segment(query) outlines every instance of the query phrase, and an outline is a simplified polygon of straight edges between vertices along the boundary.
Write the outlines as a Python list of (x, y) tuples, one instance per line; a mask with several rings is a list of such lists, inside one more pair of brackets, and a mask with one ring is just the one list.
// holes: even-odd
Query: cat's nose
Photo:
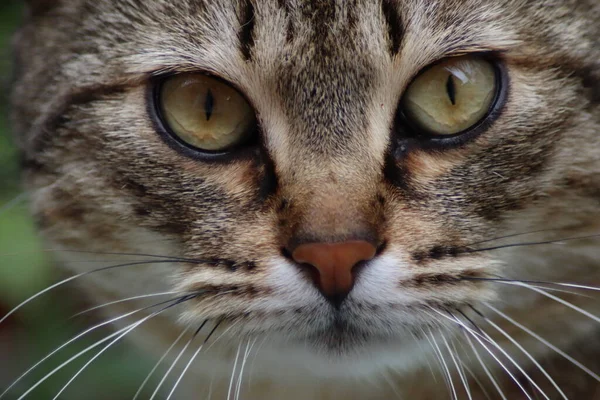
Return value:
[(316, 270), (315, 283), (326, 298), (335, 306), (339, 306), (351, 290), (354, 283), (354, 277), (353, 268), (360, 262), (372, 259), (376, 253), (376, 247), (367, 241), (359, 240), (353, 240), (336, 243), (312, 243), (302, 244), (296, 247), (291, 254), (293, 259), (299, 264), (312, 266)]

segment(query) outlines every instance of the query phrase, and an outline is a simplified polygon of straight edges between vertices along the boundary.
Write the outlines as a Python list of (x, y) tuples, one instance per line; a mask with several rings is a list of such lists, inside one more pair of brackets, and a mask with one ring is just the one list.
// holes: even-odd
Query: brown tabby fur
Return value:
[[(591, 0), (57, 0), (32, 2), (25, 23), (15, 37), (16, 73), (12, 98), (14, 132), (23, 154), (25, 181), (31, 190), (32, 208), (44, 237), (56, 248), (102, 252), (138, 252), (216, 261), (202, 264), (177, 263), (115, 270), (89, 278), (86, 290), (100, 301), (174, 288), (183, 291), (210, 288), (206, 295), (182, 305), (177, 314), (159, 321), (138, 340), (167, 344), (181, 331), (182, 322), (220, 321), (231, 330), (222, 340), (221, 360), (232, 361), (239, 341), (280, 335), (303, 349), (288, 354), (286, 345), (272, 344), (293, 367), (298, 354), (310, 354), (307, 368), (287, 379), (269, 373), (269, 362), (258, 363), (259, 377), (243, 386), (242, 398), (438, 399), (448, 397), (443, 378), (433, 381), (425, 364), (399, 350), (415, 346), (412, 336), (426, 329), (463, 339), (459, 327), (431, 310), (467, 310), (470, 304), (492, 316), (481, 303), (490, 301), (600, 374), (600, 330), (594, 321), (527, 288), (454, 279), (498, 275), (519, 279), (600, 284), (600, 245), (598, 239), (466, 253), (459, 251), (473, 243), (515, 233), (547, 230), (511, 240), (517, 242), (555, 239), (599, 233), (600, 223), (600, 2)], [(497, 119), (478, 136), (461, 147), (434, 152), (404, 138), (404, 131), (392, 129), (397, 105), (406, 86), (421, 69), (447, 56), (492, 52), (502, 60), (509, 82), (506, 103)], [(163, 142), (149, 113), (148, 93), (156, 75), (200, 70), (226, 79), (242, 91), (254, 106), (260, 122), (262, 143), (226, 161), (206, 161), (185, 155)], [(380, 245), (379, 261), (364, 267), (351, 294), (338, 310), (330, 306), (298, 268), (281, 254), (281, 248), (311, 241), (337, 241), (360, 238)], [(600, 399), (598, 382), (503, 319), (493, 319), (546, 365), (570, 399)], [(505, 346), (552, 398), (561, 398), (536, 367), (487, 323), (472, 315), (488, 333)], [(510, 399), (526, 398), (492, 358), (486, 360)], [(66, 251), (58, 256), (67, 269), (80, 273), (92, 267)], [(600, 301), (592, 297), (563, 296), (594, 314), (600, 310)], [(497, 394), (477, 361), (464, 359), (494, 399)], [(225, 398), (230, 374), (215, 379), (214, 398)], [(205, 384), (187, 385), (189, 398), (206, 398)], [(211, 368), (199, 357), (194, 375), (199, 383)], [(399, 365), (381, 366), (377, 360), (387, 353), (396, 355)], [(486, 398), (474, 382), (470, 382), (474, 400)], [(459, 398), (467, 398), (454, 371)], [(108, 266), (118, 258), (98, 255)], [(531, 385), (511, 366), (529, 391)]]

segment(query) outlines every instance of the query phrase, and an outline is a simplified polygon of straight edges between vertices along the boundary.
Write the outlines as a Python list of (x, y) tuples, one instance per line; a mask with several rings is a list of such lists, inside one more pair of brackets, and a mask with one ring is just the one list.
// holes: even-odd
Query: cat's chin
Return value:
[[(295, 339), (282, 336), (269, 336), (268, 345), (260, 346), (261, 338), (256, 339), (258, 349), (252, 359), (254, 374), (260, 377), (270, 379), (341, 379), (368, 378), (381, 375), (387, 371), (413, 371), (425, 365), (425, 353), (421, 343), (409, 336), (399, 336), (394, 338), (369, 335), (356, 331), (344, 330), (314, 333), (308, 337)], [(224, 371), (229, 374), (232, 366), (227, 366)], [(245, 343), (241, 346), (243, 352)]]
[(206, 371), (215, 371), (216, 364), (221, 365), (220, 371), (229, 378), (237, 357), (238, 363), (243, 362), (242, 354), (248, 354), (247, 358), (252, 366), (252, 375), (260, 379), (294, 380), (303, 379), (352, 379), (371, 378), (390, 371), (414, 371), (426, 365), (426, 357), (430, 354), (423, 350), (431, 347), (425, 340), (412, 335), (407, 329), (393, 336), (379, 333), (357, 325), (345, 324), (335, 324), (304, 335), (293, 335), (280, 331), (251, 335), (232, 335), (221, 339), (221, 343), (213, 349), (221, 356), (215, 360), (208, 354), (204, 364), (200, 361), (200, 367)]
[(346, 362), (366, 357), (379, 347), (386, 348), (390, 346), (396, 346), (403, 348), (415, 343), (414, 339), (405, 332), (400, 333), (396, 335), (387, 335), (369, 330), (362, 326), (346, 323), (336, 321), (329, 326), (323, 329), (295, 340), (305, 348), (309, 348), (321, 358), (323, 358), (328, 362)]

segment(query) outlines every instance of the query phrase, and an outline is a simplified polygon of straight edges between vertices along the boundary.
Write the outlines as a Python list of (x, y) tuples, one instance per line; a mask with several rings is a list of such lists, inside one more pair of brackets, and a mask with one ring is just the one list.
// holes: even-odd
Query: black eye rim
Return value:
[[(495, 73), (495, 82), (496, 90), (490, 107), (484, 116), (468, 128), (450, 135), (443, 135), (432, 132), (420, 127), (406, 116), (403, 110), (404, 94), (400, 100), (394, 123), (394, 132), (402, 132), (402, 136), (396, 135), (400, 141), (406, 140), (411, 142), (411, 148), (417, 142), (420, 148), (432, 150), (443, 150), (449, 148), (463, 146), (490, 128), (501, 115), (509, 95), (509, 77), (506, 65), (498, 54), (488, 53), (472, 53), (457, 57), (466, 57), (479, 58), (491, 64)], [(408, 86), (425, 72), (443, 62), (456, 57), (445, 57), (427, 66), (412, 78)]]
[[(237, 86), (222, 78), (209, 73), (199, 71), (197, 72), (190, 72), (172, 73), (155, 76), (150, 78), (146, 93), (147, 101), (147, 111), (150, 118), (156, 131), (164, 142), (172, 149), (186, 156), (196, 160), (207, 162), (230, 162), (236, 159), (254, 157), (260, 141), (260, 129), (258, 121), (258, 115), (253, 104)], [(164, 83), (169, 79), (175, 76), (193, 74), (204, 75), (216, 80), (236, 90), (248, 103), (254, 113), (254, 123), (251, 127), (244, 135), (244, 139), (225, 149), (216, 151), (212, 150), (205, 150), (194, 146), (181, 139), (170, 127), (164, 117), (161, 105), (161, 94)]]

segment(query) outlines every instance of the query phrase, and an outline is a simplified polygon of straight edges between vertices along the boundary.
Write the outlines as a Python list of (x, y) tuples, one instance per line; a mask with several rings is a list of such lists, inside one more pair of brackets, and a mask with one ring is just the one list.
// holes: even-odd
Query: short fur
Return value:
[[(44, 237), (56, 248), (101, 252), (146, 253), (206, 261), (127, 267), (91, 275), (85, 288), (98, 302), (166, 290), (207, 290), (202, 296), (181, 305), (135, 338), (152, 346), (168, 346), (187, 323), (220, 322), (217, 332), (226, 332), (214, 347), (199, 356), (187, 387), (189, 398), (205, 398), (212, 379), (214, 399), (226, 397), (237, 349), (254, 344), (253, 380), (243, 379), (243, 399), (388, 399), (393, 397), (427, 399), (447, 397), (444, 380), (431, 381), (425, 361), (438, 343), (452, 367), (444, 342), (457, 347), (463, 361), (493, 397), (497, 395), (483, 368), (466, 349), (468, 342), (448, 312), (466, 313), (513, 354), (525, 371), (506, 364), (525, 383), (522, 372), (529, 372), (554, 399), (560, 396), (528, 358), (514, 349), (508, 340), (469, 308), (476, 307), (548, 365), (554, 365), (557, 382), (571, 399), (600, 398), (596, 381), (482, 304), (490, 302), (599, 373), (600, 331), (596, 322), (532, 290), (520, 286), (463, 279), (501, 276), (523, 280), (574, 282), (595, 286), (600, 283), (600, 243), (597, 239), (565, 241), (564, 245), (521, 246), (490, 251), (472, 251), (505, 243), (560, 239), (598, 233), (600, 220), (600, 4), (595, 0), (335, 0), (221, 0), (57, 0), (32, 2), (26, 22), (15, 37), (16, 74), (12, 96), (12, 122), (23, 156), (26, 183), (31, 190), (32, 209)], [(504, 64), (509, 81), (506, 103), (497, 119), (475, 139), (458, 148), (433, 152), (405, 139), (404, 132), (392, 129), (399, 100), (413, 77), (425, 67), (449, 55), (494, 52)], [(148, 92), (157, 75), (201, 70), (229, 81), (243, 92), (258, 112), (262, 144), (227, 162), (209, 162), (186, 156), (163, 142), (149, 111)], [(300, 268), (282, 254), (282, 247), (313, 241), (339, 241), (356, 237), (378, 243), (379, 255), (359, 272), (354, 289), (338, 309), (329, 305)], [(510, 400), (523, 395), (494, 359), (484, 358)], [(91, 268), (80, 253), (59, 252), (61, 265), (77, 273)], [(592, 296), (567, 298), (592, 313), (600, 312), (600, 302)], [(485, 243), (493, 238), (534, 231), (538, 233)], [(470, 377), (473, 399), (486, 398)], [(454, 381), (461, 398), (466, 398), (454, 367)], [(118, 258), (96, 255), (108, 267)], [(584, 342), (586, 350), (582, 359), (577, 351)]]

